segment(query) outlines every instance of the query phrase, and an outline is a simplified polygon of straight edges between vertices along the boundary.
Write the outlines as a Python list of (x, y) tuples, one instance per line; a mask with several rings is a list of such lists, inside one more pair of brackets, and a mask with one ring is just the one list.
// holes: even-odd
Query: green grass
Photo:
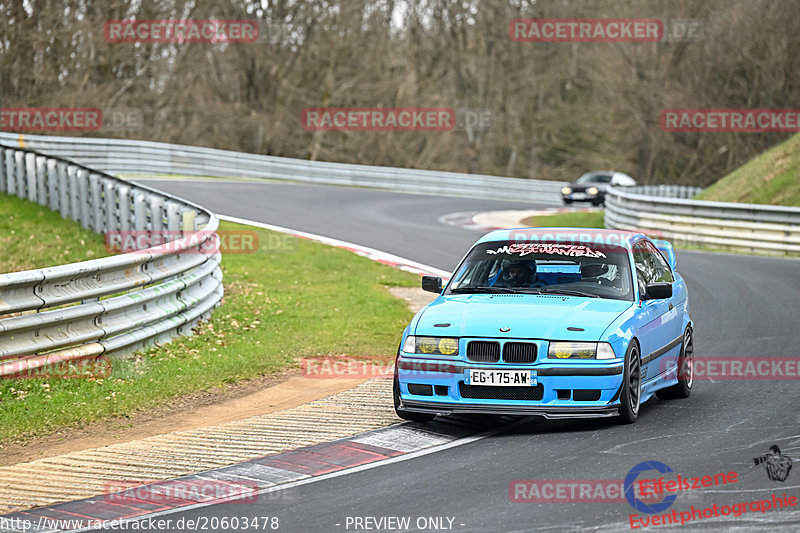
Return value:
[(722, 178), (694, 198), (704, 200), (794, 206), (800, 206), (800, 132), (784, 142), (757, 156), (727, 176)]
[[(301, 239), (281, 236), (265, 230), (258, 230), (260, 246), (255, 254), (225, 254), (222, 265), (225, 289), (224, 305), (216, 309), (210, 321), (199, 327), (197, 336), (178, 339), (164, 347), (137, 353), (125, 360), (114, 360), (112, 375), (105, 379), (54, 379), (0, 380), (0, 443), (20, 440), (113, 417), (127, 417), (142, 410), (166, 404), (178, 396), (205, 390), (221, 390), (234, 383), (297, 365), (296, 358), (344, 355), (389, 362), (396, 351), (401, 332), (412, 316), (405, 303), (389, 295), (388, 286), (412, 286), (418, 284), (418, 276), (382, 265), (346, 251)], [(35, 221), (26, 223), (31, 234), (52, 236), (51, 218), (36, 216)], [(38, 253), (50, 249), (44, 245), (25, 258), (29, 265), (42, 263)], [(253, 229), (230, 223), (222, 223), (223, 230)], [(89, 237), (77, 230), (75, 234), (86, 241)]]
[(104, 240), (103, 236), (84, 229), (76, 222), (64, 219), (57, 213), (30, 201), (22, 199), (0, 192), (0, 269), (0, 273), (5, 273), (46, 267), (98, 258), (108, 254), (104, 247)]
[(604, 228), (604, 213), (600, 211), (585, 212), (579, 211), (577, 212), (568, 212), (549, 215), (530, 217), (523, 220), (523, 225), (534, 227), (575, 227), (598, 228)]

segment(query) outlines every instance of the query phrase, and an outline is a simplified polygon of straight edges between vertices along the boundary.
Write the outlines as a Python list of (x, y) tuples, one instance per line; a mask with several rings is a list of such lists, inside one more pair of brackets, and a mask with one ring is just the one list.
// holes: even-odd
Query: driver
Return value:
[(535, 261), (514, 260), (503, 261), (502, 266), (502, 280), (505, 287), (539, 287), (544, 286), (539, 281), (536, 274), (536, 265)]

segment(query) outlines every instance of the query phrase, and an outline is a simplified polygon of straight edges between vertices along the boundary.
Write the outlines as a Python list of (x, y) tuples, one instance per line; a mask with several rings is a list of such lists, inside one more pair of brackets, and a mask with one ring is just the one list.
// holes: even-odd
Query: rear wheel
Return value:
[(635, 422), (638, 416), (641, 394), (641, 362), (638, 345), (634, 340), (629, 345), (625, 358), (623, 376), (622, 391), (620, 397), (621, 404), (619, 410), (618, 422), (626, 424)]
[(694, 368), (693, 342), (692, 329), (688, 326), (685, 331), (681, 352), (678, 361), (678, 383), (670, 387), (657, 391), (656, 396), (660, 399), (681, 399), (689, 397), (693, 386)]
[(435, 415), (424, 413), (413, 412), (400, 409), (400, 397), (399, 380), (395, 375), (393, 386), (393, 395), (395, 411), (398, 417), (404, 420), (419, 422), (426, 422), (432, 420)]

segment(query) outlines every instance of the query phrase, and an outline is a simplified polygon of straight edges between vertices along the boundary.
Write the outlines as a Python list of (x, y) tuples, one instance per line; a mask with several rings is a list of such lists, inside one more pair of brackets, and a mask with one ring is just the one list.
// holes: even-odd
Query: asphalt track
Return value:
[[(278, 516), (281, 531), (306, 532), (365, 531), (355, 527), (355, 517), (411, 517), (409, 531), (538, 531), (631, 530), (629, 515), (637, 513), (627, 502), (597, 503), (516, 503), (509, 499), (509, 485), (515, 480), (562, 480), (623, 479), (631, 468), (646, 460), (661, 461), (683, 476), (701, 476), (736, 471), (740, 478), (736, 484), (680, 493), (668, 512), (768, 498), (774, 494), (800, 497), (800, 388), (796, 380), (698, 381), (689, 400), (663, 401), (654, 399), (643, 406), (636, 425), (619, 426), (605, 421), (549, 421), (532, 419), (496, 435), (428, 455), (298, 486), (279, 498), (263, 498), (253, 504), (222, 504), (175, 513), (169, 517)], [(277, 183), (178, 181), (147, 181), (149, 185), (199, 203), (216, 212), (315, 233), (383, 250), (450, 271), (479, 233), (439, 223), (439, 216), (455, 212), (544, 207), (521, 203), (424, 196), (354, 188)], [(695, 356), (799, 356), (800, 332), (797, 309), (800, 298), (800, 262), (796, 260), (680, 251), (677, 264), (689, 287), (695, 333)], [(786, 509), (701, 520), (665, 530), (688, 531), (696, 529), (755, 531), (800, 531), (800, 506)], [(773, 443), (795, 460), (795, 468), (784, 482), (770, 481), (764, 469), (753, 465), (753, 458), (765, 453)], [(443, 516), (443, 529), (417, 528), (417, 519)]]

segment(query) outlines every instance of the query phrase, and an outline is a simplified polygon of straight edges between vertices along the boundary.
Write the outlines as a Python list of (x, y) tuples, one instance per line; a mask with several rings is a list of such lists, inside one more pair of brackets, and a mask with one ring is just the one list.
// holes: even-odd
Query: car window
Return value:
[(648, 257), (648, 253), (647, 249), (644, 245), (644, 241), (640, 241), (634, 245), (632, 249), (639, 293), (644, 295), (646, 284), (651, 283), (653, 278), (653, 273), (652, 262)]
[(584, 174), (575, 182), (580, 184), (591, 183), (610, 183), (612, 176), (605, 174)]
[(643, 241), (652, 264), (652, 270), (653, 280), (650, 282), (668, 282), (672, 283), (674, 280), (671, 270), (667, 262), (659, 250), (651, 242)]
[(448, 287), (448, 294), (485, 291), (516, 292), (539, 292), (568, 291), (586, 294), (603, 298), (632, 300), (633, 294), (627, 250), (623, 247), (596, 243), (582, 243), (535, 241), (495, 241), (476, 245), (461, 264)]
[(639, 241), (633, 247), (634, 262), (636, 270), (638, 287), (639, 287), (640, 294), (644, 292), (646, 284), (660, 282), (673, 282), (674, 278), (667, 262), (655, 246), (648, 241)]

